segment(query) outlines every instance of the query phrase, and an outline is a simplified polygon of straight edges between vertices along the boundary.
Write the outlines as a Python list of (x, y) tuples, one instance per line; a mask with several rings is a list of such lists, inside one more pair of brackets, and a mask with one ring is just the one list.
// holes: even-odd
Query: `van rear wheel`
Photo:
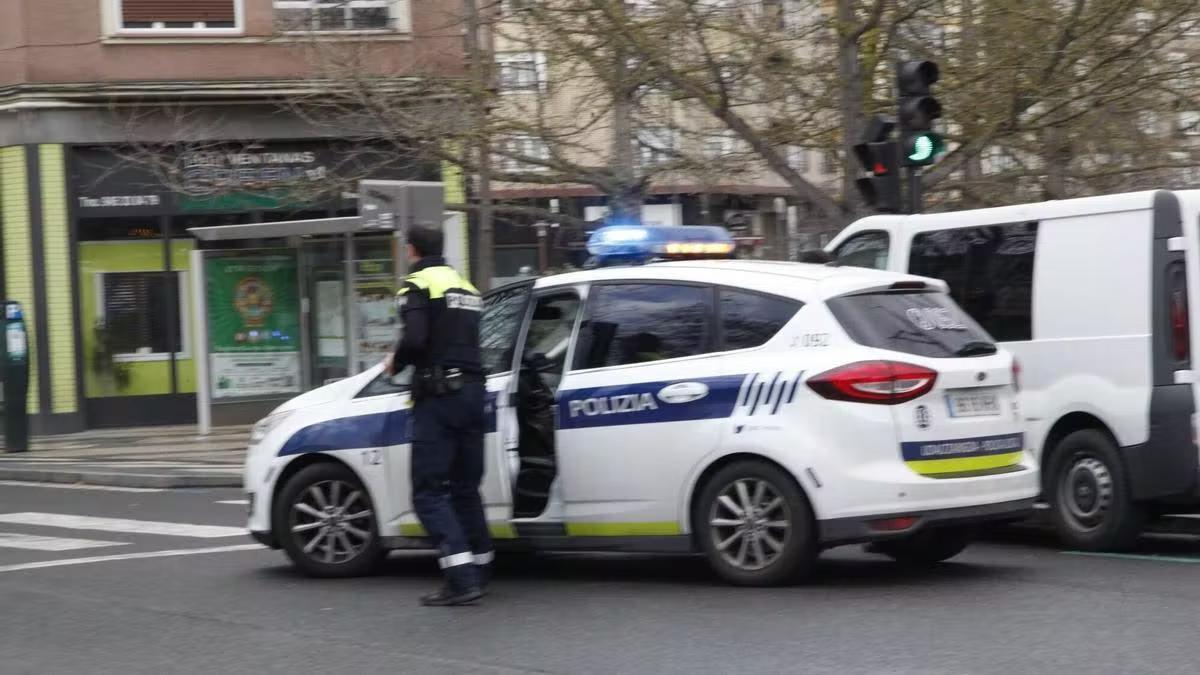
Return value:
[(1145, 508), (1133, 500), (1125, 470), (1113, 441), (1101, 431), (1086, 428), (1068, 435), (1055, 447), (1049, 468), (1050, 478), (1047, 493), (1052, 519), (1060, 538), (1066, 545), (1082, 550), (1096, 551), (1128, 549), (1136, 543), (1145, 523)]
[(735, 462), (721, 469), (704, 484), (693, 508), (692, 525), (698, 542), (714, 570), (730, 583), (747, 586), (770, 586), (797, 579), (810, 571), (818, 553), (813, 515), (808, 501), (792, 477), (777, 467), (763, 461), (750, 460)]

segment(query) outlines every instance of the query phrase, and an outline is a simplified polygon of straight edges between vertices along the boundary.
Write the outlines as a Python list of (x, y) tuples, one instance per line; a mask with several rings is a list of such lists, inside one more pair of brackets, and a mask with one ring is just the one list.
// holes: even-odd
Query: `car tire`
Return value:
[(373, 572), (386, 555), (379, 539), (375, 512), (371, 498), (354, 472), (338, 462), (325, 461), (305, 467), (288, 479), (276, 499), (273, 522), (279, 542), (293, 564), (304, 573), (314, 577), (333, 578), (361, 576)]
[[(704, 483), (693, 506), (692, 525), (698, 544), (716, 573), (732, 584), (746, 586), (770, 586), (796, 580), (810, 573), (819, 551), (811, 507), (801, 489), (790, 475), (765, 461), (747, 460), (733, 463), (719, 470)], [(753, 512), (752, 517), (746, 517), (747, 505)]]
[(908, 566), (929, 566), (948, 560), (962, 553), (972, 541), (971, 533), (965, 529), (954, 527), (924, 529), (913, 535), (899, 539), (883, 541), (872, 544), (867, 548), (871, 552), (886, 555), (901, 564)]
[(1128, 549), (1135, 544), (1145, 524), (1146, 514), (1144, 507), (1133, 500), (1126, 473), (1114, 442), (1105, 434), (1093, 428), (1070, 433), (1055, 446), (1049, 465), (1049, 482), (1046, 496), (1050, 507), (1050, 515), (1061, 541), (1067, 546), (1086, 551), (1116, 551)]

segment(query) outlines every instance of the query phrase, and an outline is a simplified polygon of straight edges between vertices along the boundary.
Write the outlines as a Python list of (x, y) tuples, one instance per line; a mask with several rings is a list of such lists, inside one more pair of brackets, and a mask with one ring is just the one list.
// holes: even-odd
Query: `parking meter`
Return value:
[(4, 305), (4, 323), (5, 345), (3, 365), (4, 423), (5, 445), (6, 451), (11, 453), (27, 451), (29, 446), (29, 427), (27, 409), (27, 397), (29, 381), (28, 346), (26, 327), (20, 302), (6, 301)]

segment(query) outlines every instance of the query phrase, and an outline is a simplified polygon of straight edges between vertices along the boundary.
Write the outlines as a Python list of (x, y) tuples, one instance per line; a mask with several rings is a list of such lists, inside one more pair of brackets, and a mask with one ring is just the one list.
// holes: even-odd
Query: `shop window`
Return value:
[(154, 217), (108, 217), (104, 218), (83, 218), (78, 221), (78, 237), (80, 241), (130, 241), (153, 240), (159, 239), (162, 235), (161, 226), (161, 219)]
[(186, 332), (182, 317), (186, 314), (185, 299), (181, 293), (180, 273), (148, 272), (107, 272), (100, 274), (99, 292), (98, 323), (108, 340), (108, 349), (120, 360), (150, 360), (168, 357), (171, 352), (183, 357)]
[(498, 286), (525, 278), (535, 276), (538, 268), (538, 252), (536, 247), (496, 247), (494, 258), (494, 272), (493, 285)]
[(240, 33), (244, 0), (189, 0), (185, 2), (157, 0), (111, 0), (113, 14), (118, 31), (124, 33)]

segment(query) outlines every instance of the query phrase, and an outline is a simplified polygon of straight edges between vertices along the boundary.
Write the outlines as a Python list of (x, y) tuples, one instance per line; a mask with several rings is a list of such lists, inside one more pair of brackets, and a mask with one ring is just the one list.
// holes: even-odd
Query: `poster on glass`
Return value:
[(300, 349), (300, 320), (296, 258), (290, 254), (210, 258), (206, 263), (208, 321), (210, 340), (211, 388), (213, 399), (267, 397), (299, 393), (302, 388)]

